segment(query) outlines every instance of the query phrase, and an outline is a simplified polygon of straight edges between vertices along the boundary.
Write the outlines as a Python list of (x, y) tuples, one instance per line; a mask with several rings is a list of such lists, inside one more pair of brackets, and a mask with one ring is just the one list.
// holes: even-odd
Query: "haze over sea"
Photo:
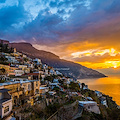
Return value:
[(117, 104), (120, 105), (120, 75), (109, 75), (108, 77), (102, 78), (85, 79), (80, 79), (78, 80), (82, 83), (86, 83), (84, 84), (88, 85), (89, 89), (93, 90), (97, 90), (102, 92), (103, 93), (112, 97), (113, 97), (113, 100), (116, 101)]

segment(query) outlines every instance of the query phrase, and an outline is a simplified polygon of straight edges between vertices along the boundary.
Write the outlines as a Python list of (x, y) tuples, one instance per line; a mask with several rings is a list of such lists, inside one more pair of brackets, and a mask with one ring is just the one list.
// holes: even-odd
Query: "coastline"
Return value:
[(120, 83), (120, 75), (109, 75), (108, 77), (100, 78), (93, 78), (79, 79), (77, 80), (88, 85), (91, 90), (96, 90), (100, 91), (104, 94), (108, 95), (112, 97), (114, 101), (116, 101), (117, 104), (120, 105), (120, 89), (119, 91)]

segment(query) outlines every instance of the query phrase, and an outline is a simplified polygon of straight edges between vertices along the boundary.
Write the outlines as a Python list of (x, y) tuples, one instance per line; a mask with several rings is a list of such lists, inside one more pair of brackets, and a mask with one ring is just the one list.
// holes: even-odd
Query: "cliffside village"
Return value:
[[(68, 99), (72, 96), (78, 96), (82, 98), (78, 102), (78, 106), (81, 106), (82, 108), (95, 113), (100, 114), (100, 110), (98, 106), (98, 104), (92, 97), (83, 95), (80, 91), (76, 89), (76, 91), (72, 89), (72, 84), (76, 84), (80, 87), (77, 89), (88, 90), (88, 86), (78, 81), (75, 81), (71, 78), (65, 77), (62, 73), (57, 70), (56, 70), (50, 66), (43, 64), (39, 58), (33, 58), (33, 59), (24, 54), (15, 50), (17, 49), (15, 47), (12, 52), (7, 52), (0, 51), (0, 58), (2, 62), (0, 62), (0, 118), (6, 118), (12, 114), (14, 117), (18, 114), (16, 112), (19, 107), (20, 109), (20, 106), (24, 106), (26, 104), (32, 106), (33, 106), (40, 103), (39, 98), (44, 98), (44, 100), (46, 100), (47, 107), (49, 104), (52, 104), (53, 100), (52, 98), (59, 98), (59, 96), (57, 93), (58, 89), (61, 93), (65, 94), (65, 98), (63, 98), (63, 101), (66, 97)], [(97, 91), (95, 91), (96, 96), (99, 98), (101, 104), (107, 107), (107, 103), (106, 99), (102, 94), (101, 92)], [(7, 43), (7, 48), (8, 46), (10, 50), (9, 43), (9, 41), (0, 40), (0, 44), (2, 45), (6, 45)], [(12, 117), (9, 118), (12, 120)], [(0, 49), (2, 49), (1, 47), (0, 45)], [(70, 87), (71, 85), (71, 89), (69, 89)], [(52, 97), (47, 97), (50, 96)]]

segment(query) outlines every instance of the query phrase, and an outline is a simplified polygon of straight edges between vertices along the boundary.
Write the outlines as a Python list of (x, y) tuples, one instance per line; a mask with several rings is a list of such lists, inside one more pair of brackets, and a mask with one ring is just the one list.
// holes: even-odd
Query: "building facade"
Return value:
[(9, 115), (12, 110), (12, 100), (11, 95), (7, 92), (10, 90), (3, 88), (1, 89), (0, 90), (0, 117), (2, 118), (8, 115)]

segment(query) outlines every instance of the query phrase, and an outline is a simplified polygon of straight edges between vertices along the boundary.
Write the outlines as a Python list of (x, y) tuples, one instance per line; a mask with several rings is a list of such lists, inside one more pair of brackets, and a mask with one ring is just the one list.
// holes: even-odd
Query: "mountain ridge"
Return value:
[(10, 46), (17, 49), (17, 51), (21, 52), (27, 55), (32, 58), (40, 58), (42, 61), (44, 63), (49, 64), (47, 65), (54, 67), (52, 68), (56, 68), (65, 75), (71, 77), (79, 79), (82, 78), (93, 78), (106, 77), (105, 75), (97, 71), (90, 68), (88, 68), (77, 63), (76, 63), (62, 59), (60, 59), (60, 57), (50, 52), (42, 50), (39, 50), (33, 47), (32, 44), (28, 43), (20, 42), (22, 43), (10, 43)]

